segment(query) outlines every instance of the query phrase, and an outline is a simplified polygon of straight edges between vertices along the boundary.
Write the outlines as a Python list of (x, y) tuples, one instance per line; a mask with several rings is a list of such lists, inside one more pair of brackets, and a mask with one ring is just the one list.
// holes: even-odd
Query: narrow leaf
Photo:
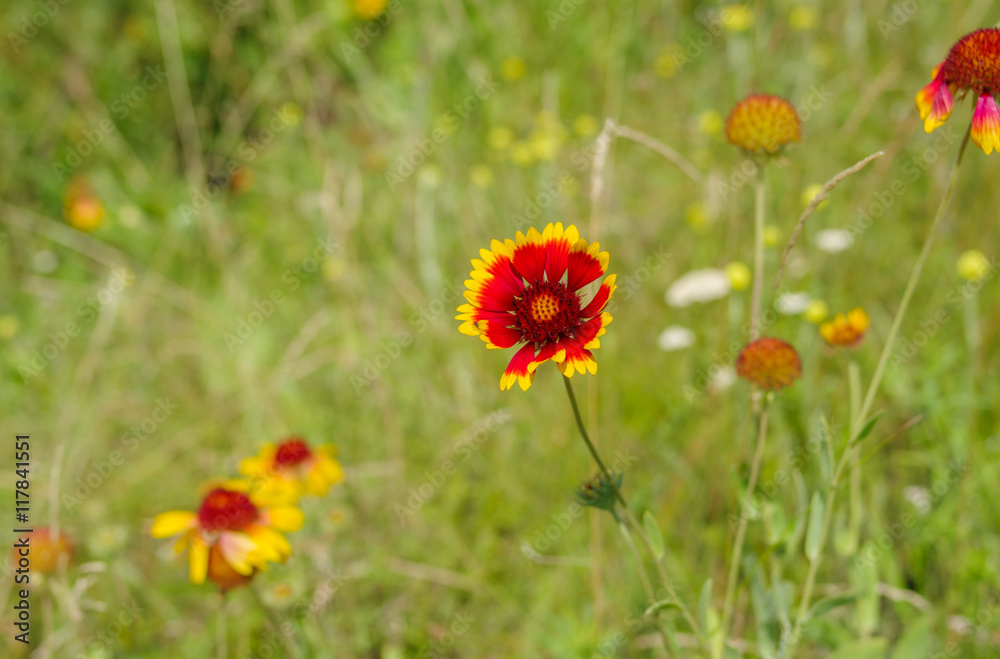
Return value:
[(821, 550), (820, 546), (824, 514), (824, 503), (822, 495), (817, 491), (813, 495), (810, 507), (810, 515), (805, 544), (805, 553), (811, 562), (815, 562)]
[(809, 610), (806, 615), (805, 621), (813, 620), (822, 616), (831, 610), (850, 603), (856, 600), (857, 596), (854, 592), (850, 592), (817, 601)]
[(655, 559), (660, 562), (665, 554), (665, 547), (662, 535), (660, 531), (653, 515), (648, 510), (643, 513), (643, 526), (646, 534), (655, 552)]
[(711, 604), (711, 597), (713, 581), (710, 577), (704, 583), (701, 590), (699, 605), (699, 616), (702, 629), (708, 630), (708, 611)]

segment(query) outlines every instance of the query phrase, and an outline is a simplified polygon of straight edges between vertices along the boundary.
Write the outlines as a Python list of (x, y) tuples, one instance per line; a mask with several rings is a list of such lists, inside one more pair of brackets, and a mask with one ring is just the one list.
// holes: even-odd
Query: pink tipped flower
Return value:
[(951, 114), (953, 107), (953, 98), (949, 87), (944, 81), (944, 66), (940, 65), (933, 71), (933, 81), (916, 94), (916, 103), (920, 112), (921, 119), (925, 120), (925, 130), (928, 134), (944, 123)]
[(972, 120), (971, 137), (972, 141), (983, 150), (986, 154), (990, 154), (995, 148), (1000, 150), (1000, 110), (994, 98), (988, 94), (980, 94)]

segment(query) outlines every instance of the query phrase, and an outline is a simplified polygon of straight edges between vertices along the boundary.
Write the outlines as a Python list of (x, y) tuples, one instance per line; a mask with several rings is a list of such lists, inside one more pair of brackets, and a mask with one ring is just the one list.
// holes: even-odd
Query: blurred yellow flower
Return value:
[(512, 161), (519, 166), (527, 166), (531, 164), (535, 161), (535, 153), (530, 143), (523, 141), (517, 141), (512, 144), (510, 150), (510, 156)]
[(192, 583), (201, 584), (209, 577), (225, 590), (240, 581), (233, 573), (249, 578), (258, 570), (266, 570), (268, 562), (283, 562), (291, 553), (291, 547), (282, 533), (296, 530), (302, 526), (303, 515), (297, 507), (289, 505), (275, 505), (247, 494), (248, 484), (233, 481), (225, 487), (216, 487), (206, 494), (197, 512), (183, 511), (169, 511), (156, 516), (150, 530), (151, 537), (160, 538), (181, 535), (174, 547), (176, 553), (189, 549), (189, 575)]
[(97, 228), (103, 221), (105, 214), (105, 208), (101, 200), (91, 192), (88, 184), (81, 180), (76, 180), (68, 186), (64, 200), (64, 215), (69, 225), (81, 231), (89, 232)]
[(782, 240), (782, 231), (775, 225), (766, 225), (764, 232), (764, 242), (767, 247), (774, 247), (780, 244)]
[[(822, 184), (814, 183), (804, 188), (801, 197), (802, 208), (807, 208), (809, 205), (822, 188)], [(828, 200), (823, 200), (816, 209), (822, 208), (828, 204)]]
[(339, 279), (346, 270), (346, 261), (340, 258), (334, 256), (330, 256), (323, 262), (322, 271), (324, 277), (330, 281), (335, 281)]
[(823, 300), (816, 299), (811, 301), (810, 301), (804, 312), (804, 316), (808, 322), (816, 324), (821, 323), (828, 315), (829, 311), (828, 306)]
[(745, 264), (738, 261), (734, 261), (725, 266), (725, 272), (729, 278), (732, 289), (740, 291), (745, 290), (750, 286), (752, 279), (752, 274), (750, 268)]
[(573, 125), (575, 133), (581, 137), (589, 137), (595, 135), (600, 128), (598, 120), (593, 116), (589, 114), (580, 114), (574, 121)]
[(720, 113), (714, 110), (710, 109), (699, 113), (697, 120), (699, 130), (703, 133), (713, 136), (720, 134), (724, 125), (724, 121)]
[(562, 141), (559, 136), (555, 131), (548, 130), (544, 131), (537, 131), (532, 134), (530, 141), (530, 147), (535, 157), (541, 161), (549, 161), (554, 159), (558, 154), (562, 145)]
[(301, 121), (303, 114), (302, 108), (294, 101), (287, 101), (281, 106), (280, 111), (281, 114), (288, 126), (295, 126)]
[(856, 345), (860, 342), (870, 325), (870, 320), (866, 312), (860, 307), (852, 310), (846, 315), (842, 313), (836, 315), (833, 320), (821, 324), (819, 330), (824, 339), (833, 347), (851, 347)]
[(708, 223), (708, 218), (703, 203), (699, 202), (694, 202), (686, 207), (685, 212), (685, 221), (689, 227), (697, 231), (704, 229)]
[(817, 27), (819, 20), (819, 13), (814, 7), (800, 5), (793, 8), (789, 15), (789, 23), (792, 28), (799, 30), (807, 30)]
[(0, 317), (0, 340), (8, 340), (16, 335), (20, 328), (20, 323), (17, 317), (12, 315), (4, 315)]
[(475, 186), (481, 189), (487, 189), (492, 186), (494, 179), (494, 175), (492, 170), (489, 166), (482, 164), (477, 164), (470, 168), (469, 173), (470, 182)]
[(389, 0), (352, 0), (352, 8), (356, 16), (364, 20), (372, 20), (378, 17), (385, 9)]
[(721, 13), (721, 20), (724, 28), (729, 32), (739, 32), (748, 30), (754, 23), (754, 12), (747, 4), (731, 4), (722, 8)]
[(516, 80), (524, 76), (526, 72), (526, 64), (524, 60), (517, 56), (509, 56), (501, 63), (501, 72), (503, 76), (509, 80)]
[(664, 78), (671, 78), (676, 76), (684, 59), (684, 51), (678, 44), (670, 44), (664, 48), (657, 58), (654, 67), (657, 75)]
[(959, 276), (965, 279), (972, 281), (983, 279), (989, 273), (991, 266), (990, 262), (983, 252), (977, 249), (972, 249), (961, 254), (957, 262), (956, 269)]
[(490, 129), (487, 135), (487, 142), (491, 148), (498, 150), (504, 150), (513, 142), (514, 134), (510, 128), (503, 126), (497, 126)]
[(291, 437), (278, 444), (266, 443), (257, 456), (243, 460), (240, 465), (240, 473), (251, 480), (252, 492), (261, 492), (275, 500), (285, 499), (281, 495), (290, 487), (296, 489), (299, 495), (306, 494), (317, 496), (324, 496), (331, 486), (343, 480), (342, 466), (334, 459), (335, 450), (330, 445), (311, 447), (301, 438)]

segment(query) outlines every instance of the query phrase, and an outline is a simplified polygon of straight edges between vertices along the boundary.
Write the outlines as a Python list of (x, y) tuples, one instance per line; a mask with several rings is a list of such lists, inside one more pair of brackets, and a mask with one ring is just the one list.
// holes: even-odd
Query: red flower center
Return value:
[(579, 325), (581, 312), (580, 299), (561, 282), (540, 281), (526, 287), (523, 296), (514, 299), (516, 325), (521, 331), (523, 341), (541, 343), (559, 340)]
[(259, 511), (246, 494), (217, 487), (206, 496), (198, 512), (199, 523), (205, 529), (215, 531), (240, 531), (257, 520), (259, 516)]
[(275, 465), (280, 467), (289, 466), (293, 466), (299, 464), (311, 456), (311, 452), (307, 444), (302, 439), (292, 439), (284, 441), (278, 448), (274, 460)]
[(989, 28), (975, 31), (960, 39), (951, 49), (945, 63), (944, 79), (946, 83), (955, 85), (959, 88), (981, 93), (1000, 94), (1000, 29)]

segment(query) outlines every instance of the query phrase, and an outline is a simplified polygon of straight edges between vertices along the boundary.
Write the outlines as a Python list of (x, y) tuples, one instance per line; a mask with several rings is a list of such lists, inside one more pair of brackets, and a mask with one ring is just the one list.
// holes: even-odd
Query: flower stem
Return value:
[[(612, 510), (613, 515), (626, 542), (636, 562), (641, 583), (649, 601), (652, 603), (656, 601), (656, 597), (645, 567), (634, 540), (626, 525), (621, 520), (617, 514)], [(656, 612), (656, 619), (657, 628), (663, 638), (666, 650), (669, 656), (673, 657), (677, 656), (679, 651), (673, 634), (663, 623), (660, 616), (660, 612)]]
[[(890, 356), (903, 319), (949, 204), (954, 189), (958, 171), (971, 134), (971, 123), (957, 154), (945, 193), (940, 203), (922, 250), (914, 266), (875, 371), (863, 402), (857, 416), (859, 429), (869, 413)], [(792, 659), (800, 637), (805, 616), (808, 610), (816, 575), (829, 529), (836, 496), (844, 469), (852, 462), (851, 458), (858, 440), (858, 431), (852, 430), (850, 438), (840, 459), (834, 476), (827, 490), (826, 505), (819, 542), (820, 552), (815, 560), (811, 562), (797, 612), (794, 628), (787, 639), (785, 659)]]
[(762, 329), (760, 325), (762, 293), (763, 288), (764, 272), (765, 190), (765, 173), (764, 164), (759, 164), (755, 188), (754, 241), (754, 272), (752, 289), (751, 306), (750, 340), (756, 340), (761, 334)]
[(730, 625), (734, 611), (736, 588), (740, 568), (742, 551), (748, 522), (748, 510), (743, 508), (743, 504), (748, 506), (753, 496), (759, 475), (766, 441), (768, 420), (768, 406), (769, 398), (765, 397), (759, 416), (758, 437), (745, 496), (741, 509), (740, 518), (732, 551), (725, 593), (721, 629), (724, 637), (728, 638)]
[(677, 595), (671, 580), (668, 575), (648, 537), (629, 507), (616, 484), (613, 475), (601, 459), (586, 430), (572, 386), (570, 378), (564, 376), (563, 380), (580, 434), (593, 458), (610, 486), (613, 490), (616, 498), (621, 505), (625, 516), (632, 528), (642, 541), (646, 548), (653, 557), (659, 578), (670, 599), (677, 605), (688, 624), (696, 636), (700, 649), (704, 655), (708, 656), (707, 644), (703, 632), (685, 604)]

